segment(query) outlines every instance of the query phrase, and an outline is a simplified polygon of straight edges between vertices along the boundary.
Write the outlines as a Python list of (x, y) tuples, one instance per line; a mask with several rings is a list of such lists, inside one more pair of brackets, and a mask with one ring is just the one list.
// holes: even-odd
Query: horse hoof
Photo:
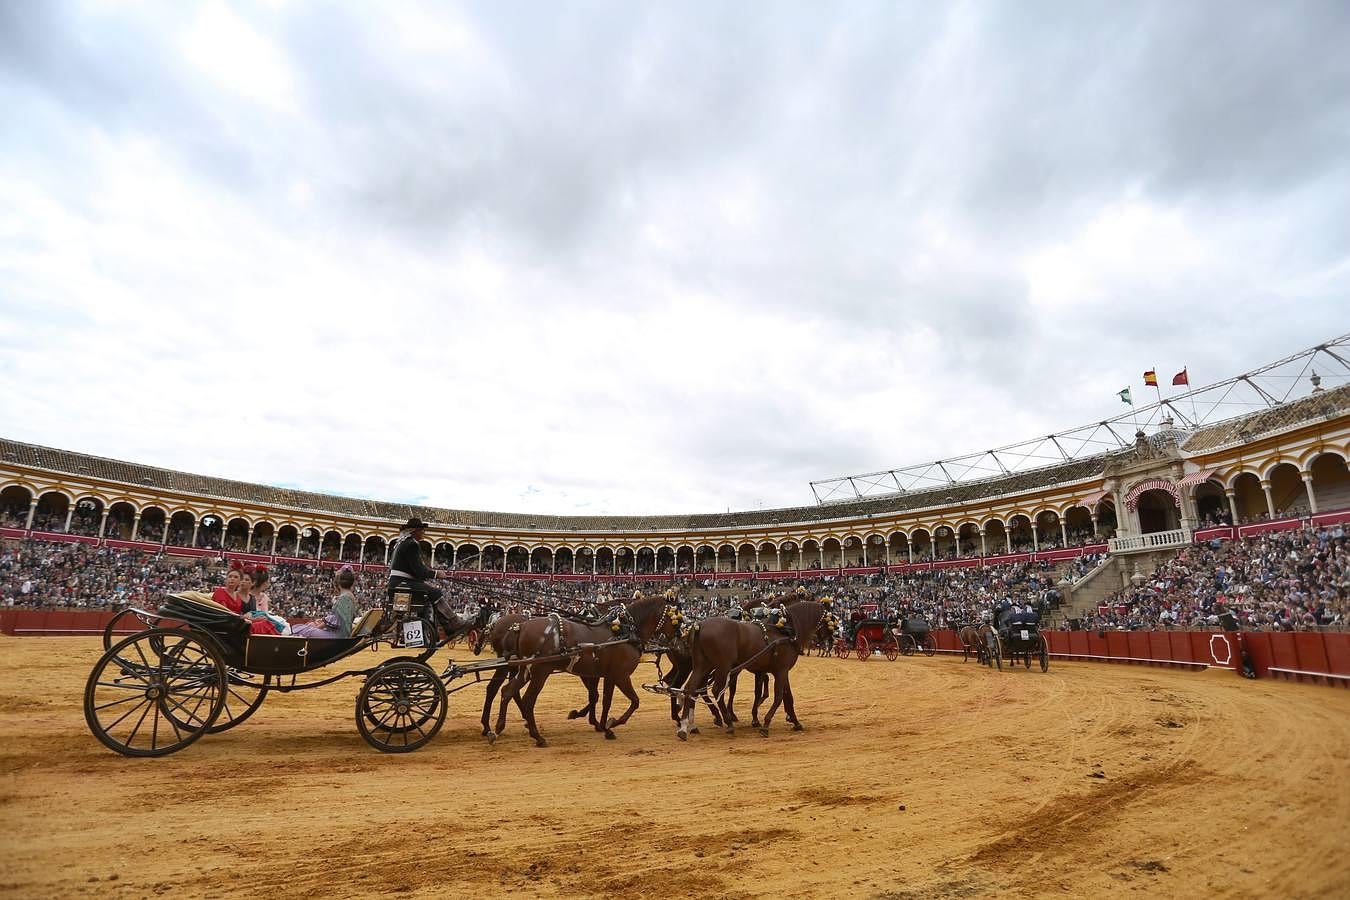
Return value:
[(804, 727), (799, 723), (794, 723), (791, 730), (797, 732), (804, 731)]
[(606, 740), (615, 740), (616, 736), (612, 730), (607, 730), (603, 733)]
[(761, 723), (757, 720), (752, 720), (751, 727), (756, 729), (761, 728)]
[(690, 730), (690, 734), (699, 734), (700, 732), (699, 727), (695, 727)]
[(730, 736), (734, 736), (735, 732), (734, 727), (729, 726), (725, 729), (725, 733)]
[(544, 748), (548, 746), (546, 739), (540, 738), (536, 738), (536, 746), (540, 748)]
[(486, 732), (484, 736), (485, 736), (489, 744), (494, 744), (498, 736), (496, 733), (490, 732)]
[(761, 727), (759, 730), (759, 734), (763, 737), (769, 737), (769, 731), (767, 727)]
[(616, 718), (610, 718), (605, 726), (605, 730), (609, 730), (615, 728), (619, 723)]
[(573, 710), (568, 712), (567, 719), (572, 720), (582, 717), (583, 712), (577, 710)]
[(682, 730), (677, 730), (676, 737), (681, 741), (688, 741), (688, 733)]

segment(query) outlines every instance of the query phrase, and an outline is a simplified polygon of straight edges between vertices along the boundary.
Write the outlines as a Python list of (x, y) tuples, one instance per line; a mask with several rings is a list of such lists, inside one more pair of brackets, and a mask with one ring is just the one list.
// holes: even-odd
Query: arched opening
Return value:
[(565, 547), (559, 547), (554, 554), (554, 571), (563, 574), (573, 574), (575, 569), (575, 563), (573, 551), (569, 548)]
[(639, 574), (655, 574), (655, 552), (654, 548), (648, 547), (637, 548), (635, 555), (634, 573)]
[(1336, 453), (1324, 453), (1313, 460), (1310, 468), (1313, 492), (1320, 512), (1350, 508), (1350, 475), (1345, 458)]
[(675, 552), (674, 548), (667, 546), (663, 546), (656, 549), (655, 560), (656, 572), (659, 574), (672, 574), (675, 570)]
[(480, 565), (470, 565), (470, 568), (478, 568), (489, 571), (504, 571), (506, 559), (506, 550), (502, 545), (485, 545), (482, 552)]
[(887, 561), (887, 547), (885, 538), (881, 534), (873, 533), (866, 536), (863, 543), (864, 566), (884, 566)]
[(299, 530), (294, 524), (284, 524), (277, 529), (276, 555), (294, 558), (299, 555)]
[(1231, 516), (1222, 487), (1212, 479), (1196, 484), (1192, 495), (1200, 527), (1231, 524)]
[(441, 569), (450, 569), (454, 555), (454, 549), (453, 545), (445, 541), (439, 541), (434, 545), (432, 557), (433, 567)]
[(186, 547), (191, 545), (194, 530), (195, 518), (194, 513), (182, 510), (173, 513), (168, 522), (168, 533), (167, 544), (174, 546)]
[(273, 545), (273, 539), (276, 533), (276, 526), (271, 521), (261, 521), (254, 524), (252, 536), (249, 547), (252, 553), (263, 555), (271, 554)]
[(434, 549), (432, 543), (428, 540), (421, 540), (417, 542), (423, 562), (430, 567), (432, 564)]
[(1024, 514), (1019, 514), (1011, 517), (1007, 524), (1009, 546), (1011, 552), (1019, 553), (1030, 552), (1034, 547), (1033, 533), (1030, 518)]
[(104, 505), (101, 499), (90, 496), (79, 499), (75, 504), (71, 522), (70, 533), (98, 538), (102, 519)]
[(692, 574), (695, 570), (695, 552), (693, 547), (688, 545), (684, 545), (676, 549), (675, 556), (675, 560), (676, 572), (680, 574)]
[(593, 549), (584, 547), (576, 550), (575, 554), (574, 571), (578, 574), (595, 574), (595, 554)]
[(225, 521), (221, 516), (214, 514), (207, 514), (202, 517), (198, 533), (196, 545), (199, 548), (217, 550), (221, 549), (225, 527)]
[(738, 571), (754, 571), (758, 569), (756, 549), (755, 545), (750, 543), (744, 543), (737, 549), (737, 567)]
[(65, 494), (59, 492), (51, 491), (43, 494), (39, 498), (33, 521), (33, 529), (48, 532), (60, 532), (65, 530), (66, 520), (71, 511), (70, 500)]
[(316, 527), (310, 526), (302, 529), (297, 547), (297, 557), (313, 559), (318, 558), (322, 540), (321, 531)]
[(232, 518), (224, 529), (223, 548), (233, 552), (247, 552), (249, 535), (249, 522), (242, 518)]
[(551, 549), (546, 547), (537, 547), (531, 552), (530, 559), (530, 570), (532, 573), (543, 574), (551, 573), (553, 569), (553, 554)]
[(700, 574), (711, 574), (715, 572), (716, 568), (717, 555), (715, 549), (710, 545), (705, 544), (697, 547), (695, 551), (696, 563), (696, 572)]
[(25, 528), (32, 498), (32, 492), (25, 487), (18, 485), (12, 485), (0, 490), (0, 525), (12, 528)]
[(850, 567), (861, 567), (866, 565), (864, 544), (859, 536), (851, 536), (845, 538), (841, 545), (842, 565)]
[(482, 555), (483, 551), (476, 544), (462, 544), (457, 547), (454, 554), (454, 564), (456, 569), (467, 570), (478, 570), (483, 562)]
[(528, 572), (529, 564), (529, 554), (525, 547), (517, 545), (508, 548), (506, 556), (506, 571), (510, 573), (524, 573)]
[(612, 548), (606, 547), (601, 547), (595, 553), (595, 573), (601, 575), (610, 575), (614, 574), (616, 569), (614, 552)]
[[(384, 537), (378, 536), (371, 536), (364, 541), (363, 556), (363, 562), (369, 564), (384, 564), (387, 550), (387, 543)], [(445, 567), (449, 568), (449, 562), (447, 558)]]
[(1099, 540), (1106, 540), (1116, 536), (1118, 529), (1118, 522), (1116, 510), (1112, 500), (1104, 498), (1098, 505), (1096, 509), (1097, 517), (1097, 536)]
[(1147, 534), (1173, 530), (1180, 528), (1180, 512), (1172, 494), (1162, 489), (1155, 488), (1145, 491), (1139, 495), (1136, 507), (1142, 534)]
[(155, 505), (142, 509), (139, 525), (135, 532), (136, 539), (154, 543), (164, 543), (168, 524), (168, 518), (165, 510)]
[(908, 535), (903, 532), (892, 532), (888, 539), (890, 560), (892, 565), (905, 564), (909, 562), (910, 545)]
[(942, 525), (934, 528), (932, 543), (932, 559), (948, 559), (956, 557), (956, 534), (950, 526)]
[(1238, 524), (1260, 520), (1268, 517), (1267, 505), (1259, 476), (1250, 472), (1244, 472), (1237, 475), (1231, 483), (1234, 492), (1233, 503), (1237, 510), (1239, 520)]
[(105, 537), (122, 540), (130, 540), (135, 521), (135, 507), (128, 501), (119, 501), (111, 504), (104, 533)]
[(1095, 542), (1094, 529), (1090, 511), (1085, 506), (1073, 506), (1064, 512), (1064, 522), (1070, 546), (1082, 546)]
[(794, 571), (801, 568), (801, 555), (796, 543), (791, 541), (785, 541), (779, 547), (779, 569), (785, 571)]
[(728, 543), (718, 548), (717, 555), (717, 564), (716, 568), (719, 573), (726, 572), (731, 572), (735, 570), (736, 562), (736, 555), (734, 547)]
[(838, 568), (842, 566), (843, 562), (843, 549), (841, 543), (838, 539), (831, 537), (827, 537), (822, 541), (821, 546), (823, 557), (823, 564), (825, 568)]
[(342, 550), (342, 536), (337, 530), (330, 530), (324, 533), (322, 544), (321, 555), (322, 560), (335, 561), (339, 561)]
[(1035, 521), (1036, 545), (1039, 549), (1051, 549), (1060, 547), (1063, 543), (1063, 537), (1060, 531), (1060, 521), (1058, 513), (1052, 510), (1043, 510), (1037, 514)]
[(972, 522), (962, 523), (958, 530), (958, 554), (964, 558), (975, 557), (981, 555), (982, 551), (978, 526)]
[(910, 533), (910, 544), (913, 549), (913, 559), (917, 562), (930, 561), (933, 557), (934, 550), (932, 536), (926, 528), (919, 528)]
[[(356, 533), (352, 533), (345, 536), (343, 540), (341, 560), (345, 562), (359, 564), (361, 561), (361, 554), (364, 541), (362, 535)], [(431, 558), (431, 553), (428, 553), (428, 558)]]
[(635, 574), (636, 557), (635, 551), (629, 547), (623, 547), (618, 549), (615, 556), (618, 572), (621, 575), (631, 575)]
[(1001, 519), (991, 518), (984, 523), (984, 546), (986, 550), (986, 555), (993, 556), (1010, 552), (1011, 545), (1005, 524)]
[(1310, 506), (1307, 493), (1298, 467), (1291, 463), (1281, 463), (1270, 470), (1269, 477), (1271, 488), (1271, 497), (1277, 517), (1297, 516), (1310, 514)]
[(802, 542), (801, 553), (801, 568), (810, 569), (820, 569), (823, 565), (823, 552), (818, 541), (814, 539), (807, 539)]

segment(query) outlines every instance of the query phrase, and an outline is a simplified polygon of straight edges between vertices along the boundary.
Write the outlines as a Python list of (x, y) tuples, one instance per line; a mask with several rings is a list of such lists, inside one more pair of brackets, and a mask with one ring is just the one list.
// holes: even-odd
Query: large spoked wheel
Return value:
[(431, 667), (416, 660), (404, 659), (381, 667), (369, 676), (358, 695), (356, 703), (356, 722), (362, 736), (370, 745), (383, 752), (410, 752), (424, 745), (440, 730), (446, 717), (448, 703), (444, 685)]
[(477, 655), (478, 650), (474, 649), (479, 647), (479, 631), (476, 629), (472, 629), (465, 635), (465, 645), (469, 650)]
[(123, 755), (145, 757), (161, 756), (176, 752), (201, 737), (216, 722), (224, 703), (223, 687), (227, 678), (225, 665), (207, 639), (179, 629), (151, 629), (129, 636), (108, 649), (91, 671), (84, 694), (85, 719), (92, 733), (106, 746)]
[(1000, 672), (1002, 669), (1002, 648), (1000, 638), (995, 634), (991, 634), (987, 636), (987, 649), (990, 659), (989, 663), (991, 667), (996, 667)]
[(261, 706), (268, 693), (268, 677), (230, 669), (227, 675), (227, 686), (221, 712), (216, 722), (207, 729), (207, 733), (214, 734), (228, 730), (244, 722)]
[(1044, 635), (1040, 635), (1039, 659), (1040, 669), (1043, 673), (1048, 671), (1049, 656), (1048, 643)]
[(912, 655), (916, 649), (915, 639), (910, 634), (902, 634), (899, 639), (899, 652), (906, 656)]
[(834, 655), (840, 659), (844, 659), (848, 657), (850, 649), (845, 641), (841, 638), (836, 640), (834, 647)]
[(890, 661), (894, 662), (900, 654), (902, 648), (897, 643), (895, 637), (891, 636), (882, 646), (883, 655)]
[(859, 634), (855, 640), (855, 654), (857, 659), (861, 661), (866, 661), (870, 653), (870, 646), (865, 636)]
[(935, 639), (932, 633), (924, 634), (921, 644), (922, 651), (927, 656), (931, 657), (935, 655), (937, 649)]

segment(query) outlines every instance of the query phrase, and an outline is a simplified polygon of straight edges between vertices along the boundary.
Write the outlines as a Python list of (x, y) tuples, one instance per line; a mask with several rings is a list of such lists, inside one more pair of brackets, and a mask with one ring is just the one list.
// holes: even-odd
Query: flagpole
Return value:
[[(1195, 422), (1197, 428), (1199, 427), (1198, 414), (1196, 410), (1196, 405), (1193, 393), (1191, 395), (1193, 414), (1193, 422)], [(1189, 394), (1191, 386), (1189, 382), (1189, 378), (1188, 367), (1184, 367), (1183, 371), (1186, 375), (1186, 384)]]

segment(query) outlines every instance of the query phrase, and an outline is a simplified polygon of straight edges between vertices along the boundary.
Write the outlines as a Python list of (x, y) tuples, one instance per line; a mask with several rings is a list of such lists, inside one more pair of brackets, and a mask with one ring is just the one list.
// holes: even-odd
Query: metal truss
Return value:
[(1304, 398), (1316, 390), (1336, 388), (1350, 382), (1350, 334), (1345, 334), (1254, 370), (1143, 406), (1132, 407), (1112, 418), (1054, 434), (980, 452), (904, 467), (809, 482), (817, 504), (848, 502), (987, 480), (1086, 459), (1133, 445), (1135, 432), (1171, 428), (1189, 432)]

